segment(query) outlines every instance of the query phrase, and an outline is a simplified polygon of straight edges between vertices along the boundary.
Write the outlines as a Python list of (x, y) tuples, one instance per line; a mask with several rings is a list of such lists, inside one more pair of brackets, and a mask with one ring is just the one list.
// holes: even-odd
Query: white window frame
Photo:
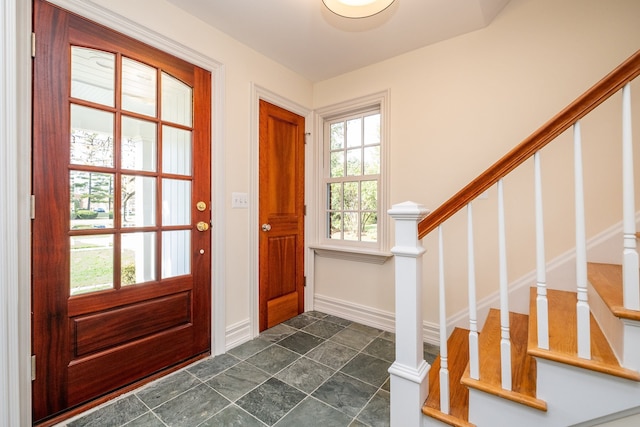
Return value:
[[(389, 91), (384, 91), (326, 107), (316, 110), (316, 164), (317, 169), (316, 190), (317, 224), (315, 244), (309, 246), (320, 256), (381, 264), (391, 257), (389, 245), (389, 218), (387, 214), (388, 206), (389, 178)], [(328, 238), (327, 227), (327, 185), (329, 181), (329, 161), (325, 159), (329, 152), (327, 146), (329, 138), (325, 135), (328, 130), (327, 123), (335, 119), (369, 111), (379, 108), (380, 116), (380, 168), (378, 186), (377, 242), (369, 242), (351, 241)]]

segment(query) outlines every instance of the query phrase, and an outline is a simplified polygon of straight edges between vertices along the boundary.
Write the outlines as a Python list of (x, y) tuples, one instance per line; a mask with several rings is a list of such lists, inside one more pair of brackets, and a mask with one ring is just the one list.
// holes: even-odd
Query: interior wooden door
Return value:
[(261, 228), (259, 242), (259, 287), (260, 301), (259, 329), (262, 331), (297, 315), (304, 311), (304, 167), (305, 121), (303, 117), (262, 100), (260, 104), (259, 143), (259, 219)]
[(33, 420), (42, 420), (210, 351), (210, 290), (211, 283), (210, 232), (210, 155), (211, 75), (207, 71), (42, 1), (34, 0), (34, 29), (37, 41), (34, 61), (33, 144), (33, 191), (36, 209), (32, 227), (33, 266), (32, 295), (33, 324), (32, 347), (37, 364), (33, 384)]

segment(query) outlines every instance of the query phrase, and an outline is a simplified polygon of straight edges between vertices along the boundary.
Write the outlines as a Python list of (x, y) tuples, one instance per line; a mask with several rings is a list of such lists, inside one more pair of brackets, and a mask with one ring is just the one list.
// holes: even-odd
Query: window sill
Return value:
[(318, 256), (359, 262), (363, 262), (382, 265), (390, 258), (394, 255), (389, 252), (384, 252), (376, 250), (358, 249), (360, 248), (319, 245), (312, 245), (309, 249), (313, 249)]

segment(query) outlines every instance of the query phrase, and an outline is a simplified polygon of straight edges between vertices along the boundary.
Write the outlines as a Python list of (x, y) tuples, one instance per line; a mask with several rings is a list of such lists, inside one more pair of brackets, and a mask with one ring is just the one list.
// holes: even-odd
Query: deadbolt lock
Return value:
[(203, 211), (206, 209), (206, 203), (203, 201), (198, 201), (196, 205), (197, 210), (202, 212)]

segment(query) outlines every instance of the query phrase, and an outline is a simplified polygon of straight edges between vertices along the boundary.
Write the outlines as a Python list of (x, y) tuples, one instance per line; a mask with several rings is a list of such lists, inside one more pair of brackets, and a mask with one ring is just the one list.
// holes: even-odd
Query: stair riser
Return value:
[(548, 405), (548, 423), (544, 426), (564, 426), (571, 425), (602, 417), (638, 406), (638, 397), (640, 393), (640, 383), (596, 372), (537, 358), (537, 370), (538, 398), (545, 400)]
[(624, 337), (624, 353), (622, 365), (627, 368), (640, 371), (640, 322), (631, 320), (623, 320)]
[(547, 412), (542, 411), (478, 390), (470, 389), (469, 396), (469, 421), (478, 427), (511, 427), (515, 426), (520, 427), (560, 426), (562, 424), (553, 424), (549, 423), (549, 417)]
[(588, 290), (588, 295), (591, 312), (593, 316), (602, 330), (614, 353), (619, 363), (624, 366), (623, 360), (624, 356), (624, 326), (621, 320), (612, 313), (595, 289), (589, 283)]

